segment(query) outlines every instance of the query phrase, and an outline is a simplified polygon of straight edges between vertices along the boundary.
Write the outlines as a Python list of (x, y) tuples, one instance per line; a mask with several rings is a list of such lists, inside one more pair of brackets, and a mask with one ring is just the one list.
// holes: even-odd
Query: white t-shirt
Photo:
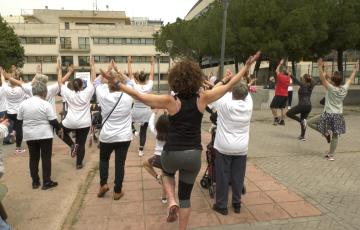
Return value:
[[(56, 100), (55, 102), (56, 97), (59, 92), (59, 87), (58, 83), (54, 83), (56, 84), (48, 85), (47, 88), (47, 94), (46, 99), (52, 106), (54, 110), (54, 111), (56, 115)], [(32, 96), (32, 86), (31, 82), (28, 83), (22, 84), (22, 87), (27, 90), (26, 91), (31, 93), (30, 95)]]
[(336, 87), (331, 84), (329, 84), (329, 86), (326, 92), (325, 98), (325, 102), (324, 111), (328, 113), (342, 114), (343, 112), (343, 101), (347, 95), (348, 93), (349, 85), (347, 84), (341, 85), (343, 86)]
[[(145, 85), (137, 84), (135, 80), (133, 78), (131, 81), (134, 89), (140, 93), (150, 93), (152, 92), (153, 84), (153, 80), (149, 80)], [(134, 103), (134, 107), (150, 107), (146, 105), (139, 101), (135, 100)]]
[(37, 96), (34, 96), (22, 102), (19, 107), (19, 111), (17, 117), (18, 120), (23, 120), (23, 136), (25, 141), (46, 139), (53, 138), (53, 129), (49, 122), (51, 120), (57, 119), (51, 104)]
[(78, 129), (92, 126), (91, 125), (90, 102), (91, 98), (94, 93), (94, 87), (92, 84), (88, 84), (84, 90), (77, 92), (70, 90), (65, 84), (61, 88), (61, 94), (67, 103), (68, 107), (68, 112), (65, 118), (62, 123), (66, 128), (71, 129)]
[(248, 150), (249, 136), (250, 123), (252, 114), (253, 106), (253, 102), (252, 98), (249, 93), (245, 99), (246, 100), (237, 100), (229, 99), (229, 94), (231, 95), (231, 93), (227, 93), (228, 94), (224, 96), (217, 101), (212, 104), (217, 110), (218, 115), (217, 124), (217, 128), (214, 146), (220, 153), (228, 155), (246, 155)]
[(6, 95), (5, 88), (2, 86), (0, 86), (0, 112), (5, 112), (7, 109)]
[(104, 124), (101, 130), (99, 138), (100, 142), (109, 143), (131, 141), (132, 139), (132, 130), (131, 125), (132, 121), (131, 116), (131, 109), (133, 101), (132, 97), (125, 93), (119, 92), (111, 92), (105, 87), (100, 85), (96, 87), (96, 95), (99, 101), (100, 101), (101, 113), (104, 122), (106, 118), (110, 113), (114, 107), (120, 96), (122, 96), (118, 104), (107, 120)]
[[(155, 150), (154, 155), (158, 155), (160, 156), (163, 150), (164, 144), (165, 146), (165, 141), (159, 141), (159, 140), (155, 138), (156, 140), (155, 146)], [(151, 131), (155, 136), (156, 138), (157, 132), (157, 131), (155, 127), (155, 120), (156, 114), (154, 113), (153, 112), (149, 120), (149, 127)]]
[(3, 86), (5, 90), (6, 100), (7, 113), (12, 114), (17, 114), (18, 112), (19, 106), (27, 97), (30, 92), (26, 89), (18, 86), (12, 87), (11, 87), (5, 82), (4, 81), (2, 86)]

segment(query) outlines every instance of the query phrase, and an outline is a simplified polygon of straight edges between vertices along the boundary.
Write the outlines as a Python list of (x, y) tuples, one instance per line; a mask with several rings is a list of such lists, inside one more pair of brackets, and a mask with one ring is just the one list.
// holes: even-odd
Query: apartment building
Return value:
[[(127, 70), (127, 56), (131, 55), (133, 60), (133, 70), (143, 70), (149, 73), (151, 57), (157, 54), (154, 44), (154, 40), (152, 36), (162, 25), (162, 20), (150, 20), (146, 18), (136, 18), (133, 20), (127, 17), (124, 11), (100, 11), (78, 10), (53, 10), (47, 9), (22, 10), (21, 17), (4, 17), (14, 29), (25, 49), (25, 63), (22, 70), (25, 79), (31, 79), (36, 70), (36, 66), (40, 64), (42, 68), (43, 73), (49, 75), (51, 79), (56, 79), (56, 65), (57, 57), (61, 55), (62, 65), (65, 66), (72, 64), (76, 67), (76, 71), (90, 71), (89, 63), (90, 55), (94, 57), (97, 67), (105, 69), (112, 58), (117, 62), (120, 69)], [(169, 58), (167, 54), (161, 54), (158, 59), (159, 66), (154, 69), (160, 69), (161, 79), (166, 78), (169, 66)]]

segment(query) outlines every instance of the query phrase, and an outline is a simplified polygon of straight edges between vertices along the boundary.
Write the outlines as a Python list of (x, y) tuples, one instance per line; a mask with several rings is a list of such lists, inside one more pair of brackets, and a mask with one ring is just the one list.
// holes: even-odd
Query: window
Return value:
[(65, 29), (68, 30), (70, 29), (70, 23), (69, 22), (65, 22)]
[(90, 66), (90, 57), (88, 56), (79, 56), (78, 59), (79, 66)]
[(20, 42), (23, 44), (56, 44), (56, 37), (20, 37)]
[(90, 49), (90, 45), (89, 38), (87, 37), (80, 37), (78, 38), (79, 48), (82, 49)]
[(63, 66), (68, 66), (73, 64), (73, 56), (61, 56), (62, 67)]
[(150, 38), (146, 38), (146, 39), (145, 43), (148, 44), (153, 45), (154, 43), (154, 39)]
[(108, 44), (108, 38), (99, 38), (99, 44)]
[(71, 38), (69, 37), (61, 37), (60, 39), (61, 49), (69, 49), (73, 48), (71, 46)]
[(28, 63), (56, 63), (57, 61), (57, 56), (26, 56), (25, 58), (25, 62)]
[(26, 41), (27, 39), (27, 44), (40, 44), (41, 42), (41, 38), (39, 37), (27, 37)]
[(26, 38), (24, 37), (19, 37), (19, 40), (21, 44), (26, 44)]
[(115, 62), (120, 63), (127, 63), (127, 57), (125, 56), (117, 56), (114, 58)]
[(160, 63), (169, 63), (169, 57), (167, 56), (161, 56), (160, 59)]
[(141, 39), (139, 38), (133, 38), (130, 40), (130, 44), (141, 44)]
[(154, 45), (154, 39), (152, 38), (130, 38), (112, 37), (95, 37), (93, 38), (93, 42), (94, 44), (109, 45), (114, 45), (112, 44), (119, 45)]

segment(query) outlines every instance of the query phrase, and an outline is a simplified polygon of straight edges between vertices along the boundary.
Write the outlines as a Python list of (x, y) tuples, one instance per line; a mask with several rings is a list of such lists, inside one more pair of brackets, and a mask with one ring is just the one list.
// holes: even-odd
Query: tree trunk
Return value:
[(337, 55), (337, 60), (338, 70), (343, 78), (343, 51), (342, 49), (338, 49), (337, 52), (338, 52)]
[(238, 73), (239, 69), (239, 60), (236, 56), (234, 59), (235, 71), (235, 73)]

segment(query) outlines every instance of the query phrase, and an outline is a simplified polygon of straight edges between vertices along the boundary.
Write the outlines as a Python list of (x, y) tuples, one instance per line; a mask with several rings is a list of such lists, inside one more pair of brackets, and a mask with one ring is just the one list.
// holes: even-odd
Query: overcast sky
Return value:
[[(198, 0), (97, 0), (97, 8), (100, 10), (106, 10), (106, 5), (108, 5), (110, 10), (117, 10), (124, 11), (128, 17), (148, 17), (152, 19), (161, 19), (166, 23), (175, 21), (177, 17), (184, 18), (189, 11)], [(46, 5), (51, 9), (60, 9), (62, 8), (70, 10), (93, 10), (95, 0), (0, 0), (0, 13), (2, 16), (15, 15), (21, 15), (21, 9), (44, 9)]]

